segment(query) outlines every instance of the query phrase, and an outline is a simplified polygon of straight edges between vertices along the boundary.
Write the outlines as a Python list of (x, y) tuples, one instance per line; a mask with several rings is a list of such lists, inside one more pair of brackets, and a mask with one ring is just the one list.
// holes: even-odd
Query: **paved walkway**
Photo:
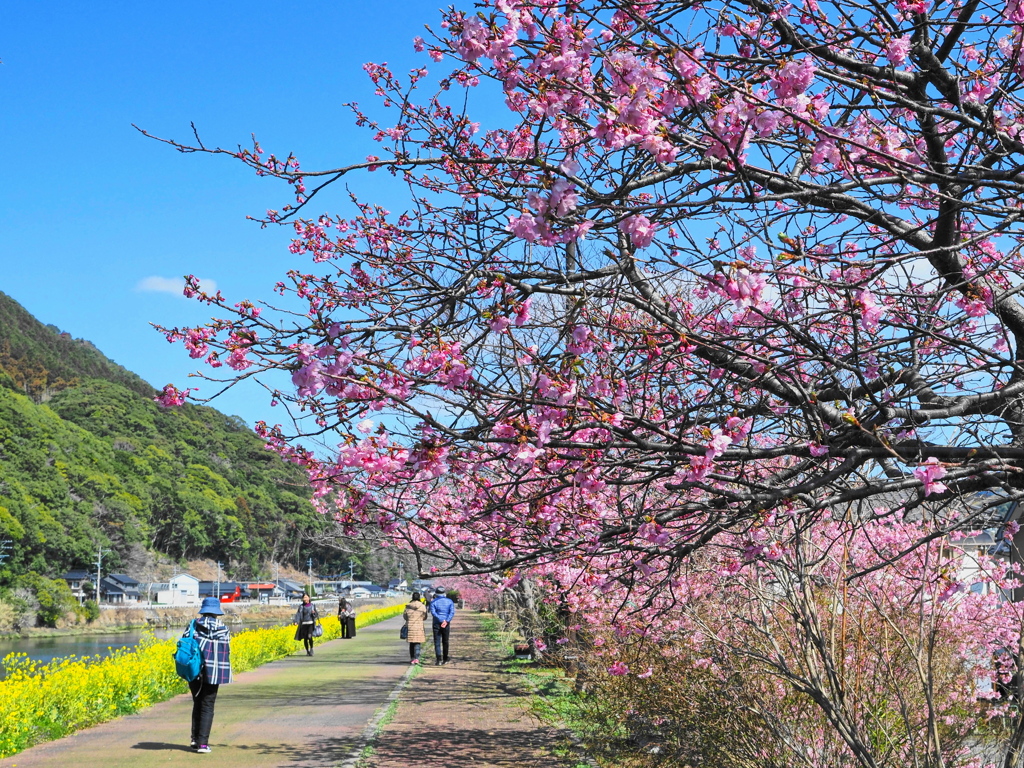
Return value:
[(563, 739), (558, 731), (541, 723), (527, 711), (529, 696), (501, 667), (501, 653), (490, 646), (484, 633), (480, 615), (467, 611), (457, 613), (451, 631), (453, 665), (434, 667), (429, 633), (422, 658), (429, 663), (401, 694), (395, 716), (376, 738), (372, 755), (359, 768), (463, 768), (525, 768), (567, 765), (554, 756), (554, 750)]
[(0, 768), (129, 768), (149, 768), (153, 766), (191, 766), (203, 761), (225, 768), (257, 768), (286, 766), (290, 768), (324, 768), (342, 763), (362, 748), (361, 734), (375, 711), (380, 707), (408, 669), (407, 645), (398, 639), (401, 617), (360, 629), (355, 639), (334, 641), (317, 647), (316, 656), (294, 655), (237, 676), (236, 682), (221, 688), (217, 700), (210, 755), (197, 755), (188, 748), (192, 699), (186, 694), (127, 716), (30, 749), (0, 761)]
[(223, 768), (322, 768), (357, 765), (361, 768), (525, 768), (563, 765), (552, 753), (560, 740), (560, 734), (527, 713), (528, 697), (500, 667), (500, 653), (487, 643), (479, 613), (458, 612), (452, 630), (452, 664), (435, 668), (431, 644), (424, 644), (424, 660), (429, 662), (402, 692), (393, 718), (375, 738), (371, 755), (358, 759), (365, 745), (364, 731), (376, 711), (380, 711), (409, 668), (407, 644), (398, 639), (401, 617), (361, 629), (354, 640), (337, 640), (318, 647), (314, 658), (300, 653), (241, 675), (219, 692), (211, 740), (212, 755), (197, 755), (188, 748), (191, 700), (187, 694), (126, 717), (33, 748), (0, 761), (0, 768), (137, 768), (191, 766), (204, 762)]

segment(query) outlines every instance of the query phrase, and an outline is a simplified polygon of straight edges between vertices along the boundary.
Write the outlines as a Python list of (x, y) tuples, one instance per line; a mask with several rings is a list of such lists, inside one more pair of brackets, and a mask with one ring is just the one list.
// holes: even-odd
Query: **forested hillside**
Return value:
[(303, 473), (269, 452), (241, 420), (203, 406), (163, 409), (153, 402), (154, 389), (132, 373), (109, 360), (91, 345), (38, 322), (13, 300), (0, 293), (0, 539), (12, 540), (11, 556), (0, 571), (0, 588), (31, 572), (54, 577), (70, 567), (91, 565), (100, 546), (109, 549), (106, 562), (113, 570), (143, 563), (152, 551), (176, 558), (208, 557), (224, 561), (237, 575), (255, 574), (269, 561), (299, 563), (312, 553), (325, 568), (330, 554), (307, 551), (302, 542), (327, 524), (310, 506)]
[(33, 397), (44, 396), (48, 390), (63, 388), (86, 378), (99, 378), (120, 384), (137, 393), (150, 396), (154, 389), (134, 373), (108, 359), (88, 341), (74, 338), (51, 325), (44, 325), (19, 304), (0, 291), (0, 369), (7, 373), (17, 388)]

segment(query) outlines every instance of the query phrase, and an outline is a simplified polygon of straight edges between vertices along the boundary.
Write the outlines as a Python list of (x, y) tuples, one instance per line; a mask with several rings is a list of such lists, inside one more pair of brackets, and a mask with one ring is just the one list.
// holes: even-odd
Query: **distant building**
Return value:
[(408, 581), (404, 579), (391, 579), (388, 583), (387, 588), (392, 591), (399, 592), (404, 592), (409, 591)]
[(233, 581), (223, 581), (219, 582), (211, 581), (200, 581), (198, 588), (199, 597), (203, 598), (212, 596), (216, 596), (222, 598), (226, 596), (233, 596), (232, 600), (237, 599), (243, 596), (242, 591), (247, 589), (247, 584)]
[(124, 574), (110, 574), (102, 579), (100, 587), (100, 602), (117, 604), (126, 603), (138, 603), (142, 597), (138, 581)]
[(250, 597), (261, 603), (268, 603), (273, 596), (279, 591), (278, 585), (274, 583), (249, 583), (247, 587)]
[(384, 595), (385, 589), (379, 586), (372, 584), (356, 584), (349, 589), (346, 593), (343, 589), (343, 594), (349, 598), (356, 599), (374, 597), (379, 597)]
[(73, 569), (62, 576), (61, 578), (66, 581), (74, 597), (81, 603), (86, 599), (86, 585), (92, 585), (91, 574), (84, 569)]
[(431, 581), (420, 579), (412, 580), (411, 587), (411, 591), (418, 591), (422, 593), (433, 590), (434, 586)]
[(305, 585), (301, 583), (286, 579), (280, 579), (275, 583), (280, 591), (280, 596), (288, 600), (293, 600), (300, 599), (305, 592)]
[[(157, 602), (166, 605), (196, 605), (200, 604), (199, 593), (199, 579), (187, 574), (177, 574), (166, 584), (166, 589), (157, 589)], [(155, 585), (161, 588), (165, 585)]]

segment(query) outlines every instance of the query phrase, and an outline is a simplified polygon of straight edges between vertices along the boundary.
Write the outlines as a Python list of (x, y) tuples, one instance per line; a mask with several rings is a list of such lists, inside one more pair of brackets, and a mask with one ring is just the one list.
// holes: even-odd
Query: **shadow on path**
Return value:
[(161, 742), (140, 742), (131, 746), (131, 749), (154, 751), (164, 750), (171, 751), (178, 751), (193, 752), (190, 747), (184, 745)]
[(349, 757), (360, 742), (355, 736), (346, 738), (331, 738), (311, 739), (301, 743), (265, 743), (224, 745), (233, 752), (255, 754), (263, 756), (273, 756), (276, 765), (283, 766), (299, 764), (305, 766), (334, 766)]

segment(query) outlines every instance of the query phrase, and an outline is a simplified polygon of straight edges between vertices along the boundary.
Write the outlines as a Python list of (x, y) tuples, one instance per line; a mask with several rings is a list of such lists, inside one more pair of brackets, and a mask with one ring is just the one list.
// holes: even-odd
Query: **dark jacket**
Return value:
[(303, 625), (315, 624), (320, 618), (319, 613), (315, 605), (311, 604), (300, 604), (292, 621), (297, 625), (294, 640), (302, 640), (302, 635)]

